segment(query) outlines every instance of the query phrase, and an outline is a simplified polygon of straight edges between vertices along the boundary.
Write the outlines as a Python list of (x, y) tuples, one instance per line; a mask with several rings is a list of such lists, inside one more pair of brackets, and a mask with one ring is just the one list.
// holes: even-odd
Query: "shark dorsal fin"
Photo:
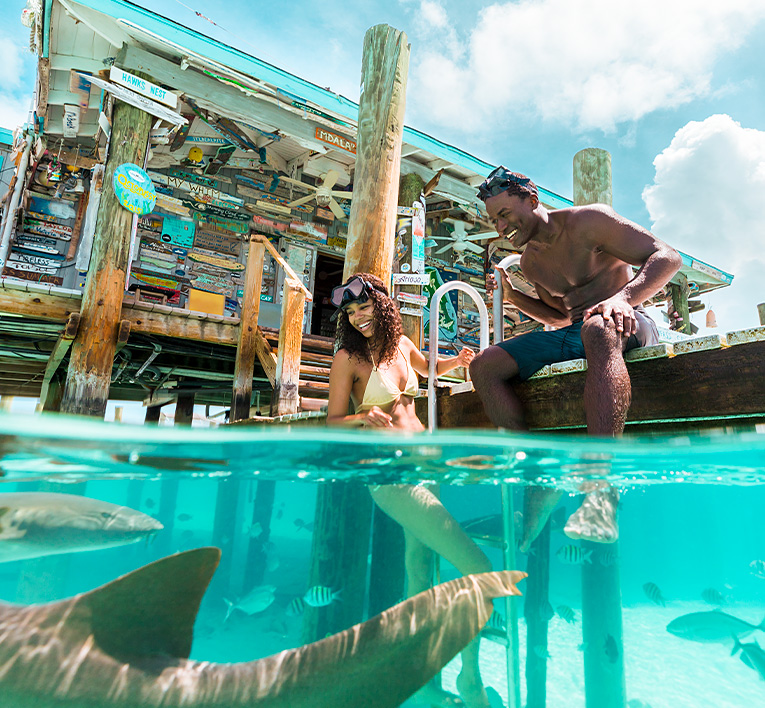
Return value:
[(202, 598), (217, 567), (221, 553), (218, 548), (206, 547), (172, 555), (140, 568), (80, 597), (76, 604), (89, 611), (93, 636), (102, 650), (111, 655), (125, 660), (154, 656), (188, 658), (193, 640), (193, 627)]

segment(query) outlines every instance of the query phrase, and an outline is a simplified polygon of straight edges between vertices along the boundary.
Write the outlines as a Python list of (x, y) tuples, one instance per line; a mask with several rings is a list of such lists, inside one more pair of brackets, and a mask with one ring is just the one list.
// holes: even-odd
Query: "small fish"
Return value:
[(659, 587), (654, 582), (648, 582), (643, 585), (643, 590), (647, 597), (654, 603), (663, 607), (667, 605)]
[(721, 606), (725, 604), (725, 599), (720, 592), (713, 588), (708, 588), (703, 591), (701, 595), (703, 600), (709, 604), (715, 606)]
[(541, 645), (537, 645), (533, 647), (534, 654), (539, 658), (544, 660), (553, 658), (548, 651), (547, 647)]
[(553, 617), (555, 613), (554, 609), (548, 600), (544, 604), (539, 606), (538, 610), (538, 614), (540, 621), (545, 622), (549, 622)]
[(741, 659), (743, 663), (756, 671), (764, 681), (765, 679), (765, 653), (756, 641), (742, 645), (737, 636), (733, 636), (734, 644), (731, 652), (731, 656), (735, 655), (738, 651), (741, 651)]
[(295, 617), (299, 616), (303, 614), (305, 609), (305, 602), (302, 597), (298, 596), (293, 599), (288, 605), (285, 611), (286, 616)]
[(149, 509), (153, 509), (156, 505), (155, 501), (151, 498), (147, 498), (144, 503), (147, 508)]
[(567, 511), (565, 507), (561, 506), (554, 510), (549, 519), (550, 527), (551, 531), (561, 531), (564, 529), (567, 519)]
[(574, 565), (580, 565), (586, 563), (592, 563), (591, 555), (593, 551), (589, 550), (585, 550), (578, 546), (570, 543), (569, 545), (563, 546), (557, 551), (556, 555), (561, 562)]
[(576, 624), (577, 620), (576, 615), (573, 609), (565, 605), (561, 605), (556, 608), (557, 615), (562, 619), (571, 624)]
[(234, 610), (239, 610), (249, 615), (256, 614), (265, 610), (274, 602), (276, 586), (268, 585), (260, 585), (255, 587), (245, 596), (235, 603), (224, 599), (228, 607), (224, 622), (228, 620), (229, 617)]
[(303, 597), (304, 601), (309, 605), (313, 607), (321, 607), (329, 605), (334, 601), (340, 599), (341, 590), (335, 591), (331, 588), (324, 586), (313, 586), (307, 591)]
[(178, 521), (185, 522), (189, 521), (193, 518), (191, 514), (186, 513), (182, 513), (177, 516)]
[(495, 629), (502, 631), (506, 631), (506, 623), (503, 615), (495, 610), (493, 610), (490, 616), (486, 626)]
[(275, 518), (276, 520), (280, 520), (283, 516), (283, 508), (279, 508), (276, 512), (275, 514)]
[(313, 522), (306, 522), (300, 518), (296, 518), (294, 521), (294, 525), (299, 529), (305, 530), (305, 531), (309, 532), (313, 530), (314, 524)]
[(719, 610), (686, 614), (673, 620), (667, 626), (667, 631), (675, 636), (689, 640), (706, 643), (710, 642), (729, 643), (733, 636), (740, 637), (746, 636), (756, 630), (765, 631), (765, 618), (759, 625), (755, 625)]
[(617, 551), (613, 548), (605, 548), (599, 551), (597, 558), (600, 564), (604, 567), (612, 567), (617, 564), (618, 560), (618, 555)]
[(610, 663), (616, 663), (619, 657), (619, 649), (616, 642), (615, 638), (609, 633), (606, 637), (604, 644), (604, 651)]
[(262, 526), (259, 521), (253, 524), (249, 525), (245, 525), (243, 530), (244, 534), (254, 539), (258, 538), (262, 535), (263, 531)]
[(765, 561), (761, 560), (754, 560), (749, 564), (750, 572), (757, 577), (761, 579), (765, 579)]

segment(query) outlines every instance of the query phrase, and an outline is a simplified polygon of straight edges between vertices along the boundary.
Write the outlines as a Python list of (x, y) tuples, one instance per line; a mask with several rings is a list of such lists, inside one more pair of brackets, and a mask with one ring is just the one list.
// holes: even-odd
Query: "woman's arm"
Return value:
[[(468, 367), (475, 355), (474, 351), (464, 346), (461, 351), (456, 355), (451, 357), (441, 358), (437, 359), (436, 372), (437, 377), (459, 367)], [(402, 341), (408, 349), (412, 368), (420, 375), (424, 377), (428, 377), (428, 364), (429, 360), (414, 344), (408, 337), (402, 335)]]
[(331, 425), (383, 427), (390, 427), (392, 418), (376, 406), (365, 412), (354, 414), (348, 414), (348, 411), (355, 374), (353, 365), (347, 352), (342, 349), (335, 354), (330, 372), (329, 385), (329, 395), (327, 419), (327, 424)]

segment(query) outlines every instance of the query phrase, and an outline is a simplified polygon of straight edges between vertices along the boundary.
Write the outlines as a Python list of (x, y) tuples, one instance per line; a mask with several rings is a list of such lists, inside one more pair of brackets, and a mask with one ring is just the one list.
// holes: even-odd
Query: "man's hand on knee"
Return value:
[(621, 333), (622, 337), (628, 338), (637, 331), (637, 321), (633, 307), (629, 303), (622, 299), (617, 297), (611, 297), (585, 310), (583, 314), (583, 319), (585, 322), (595, 315), (599, 314), (602, 316), (606, 326), (610, 326), (613, 321), (616, 331)]

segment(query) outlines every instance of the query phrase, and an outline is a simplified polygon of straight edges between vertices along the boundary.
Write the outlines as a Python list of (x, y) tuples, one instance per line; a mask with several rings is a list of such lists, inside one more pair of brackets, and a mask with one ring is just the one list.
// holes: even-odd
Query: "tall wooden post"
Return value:
[(390, 279), (395, 241), (396, 212), (405, 106), (405, 97), (410, 48), (405, 34), (387, 25), (382, 24), (370, 28), (365, 36), (362, 60), (361, 93), (359, 104), (357, 146), (353, 196), (349, 220), (344, 275), (344, 280), (359, 271), (372, 273), (388, 283)]
[[(682, 324), (676, 330), (689, 335), (693, 334), (691, 325), (688, 298), (689, 290), (687, 278), (682, 273), (678, 272), (672, 279), (668, 286), (673, 310), (682, 318)], [(672, 312), (670, 312), (670, 322)]]
[[(371, 273), (389, 284), (395, 245), (396, 208), (398, 200), (402, 135), (410, 48), (405, 34), (386, 25), (377, 25), (366, 32), (363, 49), (354, 190), (349, 221), (343, 280), (360, 271)], [(344, 591), (344, 601), (325, 608), (307, 608), (303, 632), (304, 641), (312, 641), (362, 620), (364, 592), (372, 505), (369, 493), (362, 484), (335, 484), (320, 486), (317, 499), (309, 585), (343, 585), (354, 593)]]
[(256, 356), (256, 340), (260, 303), (260, 299), (265, 253), (265, 244), (254, 240), (249, 243), (245, 277), (244, 292), (242, 301), (239, 330), (230, 418), (231, 422), (249, 418), (252, 389), (252, 382)]
[(757, 305), (759, 320), (761, 326), (765, 326), (765, 303), (761, 303)]
[[(622, 618), (620, 580), (618, 563), (608, 566), (594, 562), (582, 564), (582, 620), (586, 708), (624, 708), (626, 703), (626, 690), (623, 659)], [(607, 151), (589, 147), (574, 156), (574, 202), (576, 206), (594, 203), (611, 204), (612, 185), (611, 158)], [(595, 556), (600, 545), (582, 541), (582, 548), (592, 550)]]
[(143, 165), (147, 146), (152, 117), (138, 108), (118, 101), (114, 109), (109, 154), (106, 164), (103, 193), (98, 208), (91, 258), (81, 306), (81, 321), (77, 335), (72, 346), (61, 408), (62, 412), (103, 417), (105, 412), (115, 351), (130, 248), (133, 214), (120, 205), (112, 187), (113, 176), (116, 168), (127, 162)]
[(299, 283), (286, 276), (284, 283), (283, 297), (278, 344), (276, 378), (271, 404), (271, 416), (278, 416), (297, 412), (299, 405), (299, 380), (305, 299), (305, 295)]

